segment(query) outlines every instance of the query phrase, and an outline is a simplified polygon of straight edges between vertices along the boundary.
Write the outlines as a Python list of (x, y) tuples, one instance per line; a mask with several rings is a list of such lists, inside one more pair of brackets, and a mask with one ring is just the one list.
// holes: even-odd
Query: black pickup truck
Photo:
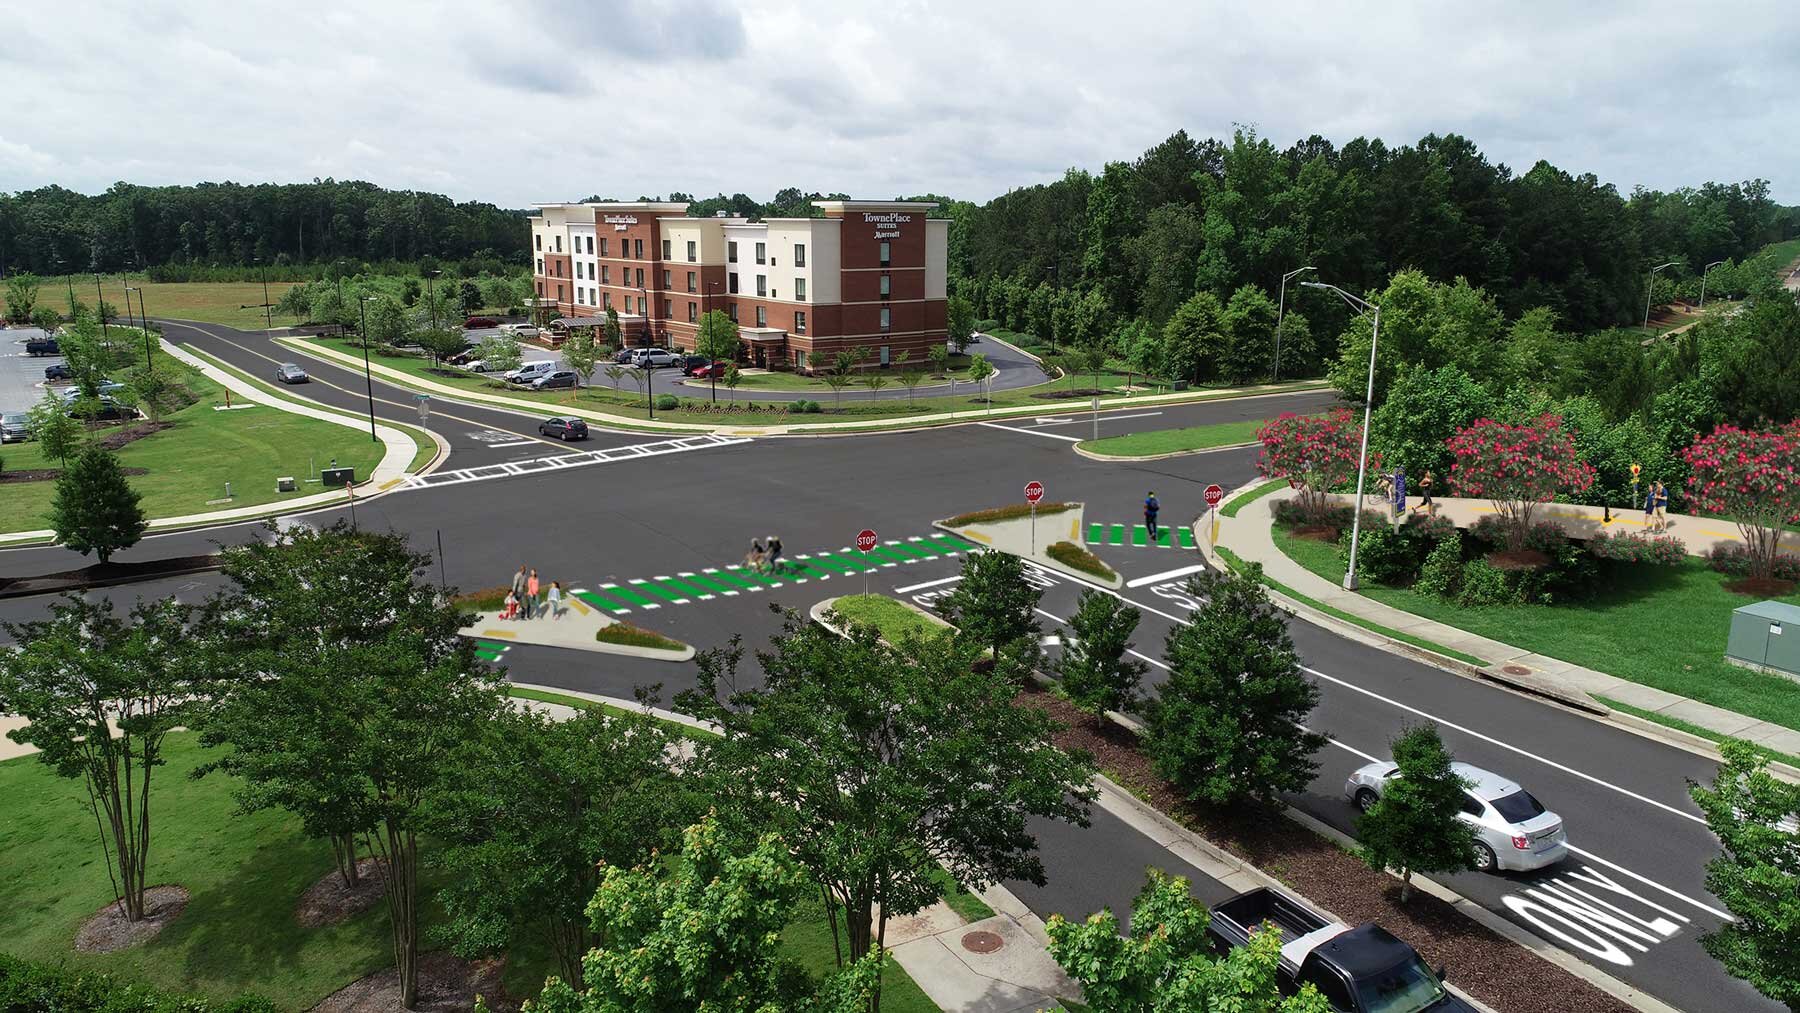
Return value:
[(1474, 1008), (1442, 987), (1442, 969), (1433, 974), (1412, 947), (1371, 922), (1354, 928), (1326, 919), (1299, 902), (1269, 888), (1257, 888), (1214, 906), (1208, 934), (1216, 951), (1222, 954), (1245, 943), (1266, 922), (1272, 924), (1283, 940), (1278, 978), (1284, 991), (1295, 992), (1310, 982), (1340, 1013), (1475, 1013)]

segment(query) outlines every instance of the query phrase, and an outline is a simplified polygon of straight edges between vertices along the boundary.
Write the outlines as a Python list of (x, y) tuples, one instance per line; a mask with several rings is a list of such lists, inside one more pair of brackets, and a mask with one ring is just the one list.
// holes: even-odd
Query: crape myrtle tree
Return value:
[(522, 352), (518, 341), (510, 335), (502, 334), (493, 334), (483, 339), (478, 346), (477, 355), (483, 365), (485, 373), (504, 373), (518, 368), (522, 361)]
[[(710, 310), (700, 318), (696, 335), (695, 353), (705, 357), (712, 363), (735, 360), (740, 350), (741, 342), (738, 326), (724, 310)], [(712, 401), (716, 403), (717, 376), (711, 378)]]
[(1474, 869), (1477, 844), (1473, 828), (1457, 817), (1466, 798), (1464, 781), (1452, 768), (1452, 757), (1443, 744), (1435, 726), (1427, 724), (1404, 729), (1390, 744), (1398, 775), (1387, 779), (1377, 800), (1358, 818), (1359, 855), (1375, 870), (1394, 868), (1401, 873), (1401, 903), (1410, 899), (1413, 873), (1448, 873)]
[(1040, 627), (1034, 612), (1042, 593), (1025, 578), (1025, 563), (1021, 557), (997, 551), (977, 551), (965, 555), (961, 568), (961, 579), (954, 590), (940, 602), (943, 615), (958, 628), (957, 637), (991, 653), (995, 675), (1013, 683), (1023, 682), (1038, 659)]
[(591, 382), (591, 376), (598, 362), (599, 354), (594, 338), (593, 327), (577, 327), (571, 329), (571, 333), (560, 350), (561, 357), (571, 370), (579, 376), (582, 384), (588, 386)]
[(403, 1003), (410, 1009), (417, 998), (419, 837), (428, 828), (428, 802), (462, 774), (460, 744), (478, 738), (505, 703), (473, 652), (473, 642), (458, 635), (468, 616), (442, 601), (437, 587), (425, 579), (431, 557), (410, 550), (403, 535), (355, 531), (341, 521), (323, 530), (293, 529), (263, 541), (225, 548), (223, 568), (238, 587), (228, 600), (226, 633), (236, 648), (219, 701), (203, 723), (204, 741), (229, 748), (212, 766), (239, 775), (239, 803), (250, 809), (278, 807), (297, 813), (309, 833), (330, 838), (342, 869), (355, 863), (353, 844), (379, 860)]
[(1221, 806), (1246, 801), (1273, 804), (1282, 793), (1305, 790), (1318, 766), (1312, 756), (1328, 739), (1301, 728), (1320, 696), (1317, 688), (1304, 677), (1284, 619), (1254, 575), (1208, 573), (1189, 582), (1188, 594), (1204, 604), (1168, 635), (1165, 651), (1170, 676), (1148, 708), (1146, 748), (1158, 773), (1173, 783), (1188, 799)]
[(1689, 466), (1688, 497), (1699, 510), (1728, 517), (1736, 523), (1744, 539), (1753, 577), (1770, 578), (1784, 526), (1800, 521), (1800, 420), (1777, 429), (1748, 430), (1724, 424), (1686, 448), (1683, 455)]
[(927, 640), (911, 635), (890, 646), (873, 628), (852, 623), (843, 637), (790, 612), (769, 650), (756, 654), (764, 676), (759, 688), (742, 688), (737, 679), (739, 644), (701, 654), (699, 688), (676, 698), (683, 710), (718, 724), (722, 736), (700, 743), (695, 763), (722, 808), (747, 827), (779, 832), (822, 893), (842, 965), (882, 949), (888, 919), (919, 911), (939, 898), (941, 868), (972, 889), (1005, 879), (1044, 880), (1029, 822), (1038, 817), (1085, 824), (1094, 767), (1086, 754), (1060, 749), (1050, 740), (1056, 723), (1045, 711), (1017, 703), (1012, 685), (974, 670), (980, 647), (945, 631)]
[(1594, 483), (1595, 469), (1579, 458), (1572, 438), (1562, 427), (1560, 416), (1546, 414), (1523, 425), (1482, 418), (1453, 435), (1448, 442), (1452, 460), (1449, 476), (1451, 490), (1457, 495), (1489, 499), (1495, 508), (1507, 537), (1507, 551), (1518, 552), (1523, 548), (1536, 506), (1552, 499), (1559, 491), (1583, 492)]
[(1084, 1005), (1095, 1013), (1186, 1013), (1199, 1010), (1229, 1010), (1238, 1013), (1330, 1013), (1331, 1006), (1310, 982), (1294, 996), (1284, 996), (1279, 985), (1280, 933), (1254, 932), (1249, 944), (1215, 957), (1207, 933), (1211, 915), (1206, 905), (1191, 896), (1187, 879), (1151, 868), (1146, 885), (1133, 902), (1130, 931), (1122, 934), (1113, 911), (1102, 910), (1077, 923), (1054, 914), (1046, 924), (1052, 958), (1082, 985)]
[(38, 276), (30, 272), (14, 273), (6, 279), (5, 288), (6, 319), (13, 324), (22, 326), (32, 321), (41, 281)]
[[(1360, 432), (1350, 409), (1341, 408), (1320, 415), (1304, 416), (1286, 411), (1259, 429), (1256, 436), (1262, 447), (1257, 463), (1258, 472), (1266, 477), (1286, 479), (1297, 491), (1300, 510), (1318, 522), (1323, 522), (1332, 508), (1327, 494), (1356, 477), (1360, 453)], [(1370, 451), (1369, 470), (1376, 473), (1382, 467), (1380, 456)]]
[(1702, 945), (1725, 969), (1791, 1010), (1800, 1010), (1800, 828), (1800, 788), (1772, 776), (1765, 760), (1750, 743), (1728, 738), (1719, 746), (1723, 760), (1710, 787), (1690, 783), (1690, 793), (1722, 847), (1722, 853), (1707, 863), (1705, 886), (1732, 914), (1733, 920), (1701, 938)]
[(115, 897), (128, 922), (144, 918), (152, 823), (152, 777), (161, 764), (164, 739), (172, 729), (190, 723), (198, 700), (206, 693), (217, 636), (216, 607), (186, 605), (172, 599), (138, 603), (122, 621), (106, 598), (92, 601), (72, 595), (51, 605), (51, 619), (18, 624), (0, 623), (18, 649), (0, 651), (0, 712), (21, 716), (29, 722), (7, 734), (14, 742), (37, 747), (36, 758), (63, 777), (81, 779), (98, 826)]

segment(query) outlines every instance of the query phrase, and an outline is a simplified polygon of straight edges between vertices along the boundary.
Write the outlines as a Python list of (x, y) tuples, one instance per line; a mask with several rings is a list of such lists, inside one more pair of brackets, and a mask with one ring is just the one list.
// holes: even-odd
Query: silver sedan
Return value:
[[(1459, 762), (1452, 764), (1452, 770), (1464, 780), (1465, 793), (1459, 818), (1476, 831), (1476, 868), (1481, 871), (1530, 871), (1560, 862), (1568, 854), (1566, 832), (1562, 819), (1515, 782), (1478, 767)], [(1389, 760), (1366, 765), (1349, 776), (1344, 795), (1365, 812), (1375, 804), (1387, 782), (1399, 774), (1398, 766)]]

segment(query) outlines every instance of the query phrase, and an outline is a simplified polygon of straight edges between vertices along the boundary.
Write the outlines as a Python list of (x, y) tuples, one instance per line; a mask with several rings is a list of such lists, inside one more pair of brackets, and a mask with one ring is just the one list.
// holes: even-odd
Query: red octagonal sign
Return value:
[(1204, 491), (1204, 498), (1209, 507), (1216, 507), (1223, 498), (1223, 490), (1218, 484), (1210, 484)]
[(1024, 488), (1024, 495), (1029, 504), (1035, 505), (1044, 497), (1045, 489), (1042, 483), (1034, 480), (1026, 484)]
[(855, 543), (858, 550), (867, 553), (874, 549), (878, 540), (877, 533), (869, 529), (864, 529), (857, 534)]

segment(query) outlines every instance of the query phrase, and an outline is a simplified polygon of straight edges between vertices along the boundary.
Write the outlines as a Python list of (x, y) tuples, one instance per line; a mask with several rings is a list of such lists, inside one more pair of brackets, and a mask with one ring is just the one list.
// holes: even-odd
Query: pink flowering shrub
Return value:
[(1725, 516), (1736, 522), (1745, 542), (1751, 577), (1772, 577), (1783, 526), (1800, 521), (1800, 420), (1774, 430), (1747, 430), (1723, 424), (1682, 452), (1691, 470), (1687, 485), (1689, 500), (1698, 511)]
[(1586, 550), (1594, 557), (1628, 563), (1648, 563), (1669, 566), (1679, 565), (1685, 559), (1685, 544), (1675, 536), (1621, 531), (1600, 531), (1587, 541)]
[[(1300, 510), (1315, 523), (1323, 523), (1331, 509), (1326, 494), (1356, 477), (1360, 447), (1360, 431), (1351, 412), (1341, 408), (1322, 415), (1306, 416), (1285, 412), (1259, 429), (1257, 436), (1263, 447), (1256, 466), (1265, 477), (1288, 479), (1290, 486), (1299, 490)], [(1371, 473), (1378, 473), (1381, 467), (1379, 455), (1371, 453), (1368, 466)]]
[(1446, 441), (1453, 458), (1449, 476), (1450, 488), (1458, 495), (1491, 500), (1507, 533), (1507, 550), (1517, 552), (1525, 546), (1536, 505), (1552, 500), (1558, 492), (1582, 492), (1594, 483), (1595, 469), (1579, 458), (1570, 435), (1561, 428), (1561, 418), (1548, 414), (1522, 426), (1481, 418)]

